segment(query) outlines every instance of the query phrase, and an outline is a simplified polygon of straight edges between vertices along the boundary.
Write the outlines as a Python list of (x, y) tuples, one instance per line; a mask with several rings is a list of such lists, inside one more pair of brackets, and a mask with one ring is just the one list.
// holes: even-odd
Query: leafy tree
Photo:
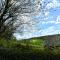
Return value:
[[(11, 38), (12, 34), (20, 27), (20, 33), (23, 32), (24, 25), (29, 25), (30, 28), (33, 24), (33, 23), (31, 19), (26, 21), (26, 20), (22, 18), (26, 17), (29, 17), (30, 19), (30, 16), (35, 14), (35, 16), (38, 12), (40, 8), (40, 4), (41, 6), (40, 1), (41, 0), (34, 0), (36, 1), (32, 0), (0, 0), (0, 37)], [(39, 7), (39, 8), (38, 9), (38, 7)]]

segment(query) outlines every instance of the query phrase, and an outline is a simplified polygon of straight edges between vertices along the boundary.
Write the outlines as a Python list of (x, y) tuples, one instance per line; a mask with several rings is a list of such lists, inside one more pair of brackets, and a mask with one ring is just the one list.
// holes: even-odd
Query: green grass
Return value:
[(5, 38), (0, 38), (0, 60), (50, 60), (48, 59), (52, 60), (55, 59), (53, 60), (58, 60), (59, 57), (59, 60), (60, 60), (59, 56), (60, 58), (60, 47), (56, 48), (50, 49), (44, 47), (44, 39), (40, 38), (36, 38), (21, 40), (17, 41), (16, 39), (8, 40), (3, 39)]

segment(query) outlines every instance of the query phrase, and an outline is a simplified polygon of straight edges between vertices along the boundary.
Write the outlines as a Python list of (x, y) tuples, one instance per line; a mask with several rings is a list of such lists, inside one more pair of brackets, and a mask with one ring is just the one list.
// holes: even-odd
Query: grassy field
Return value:
[(10, 40), (0, 39), (0, 60), (60, 60), (60, 47), (52, 48), (54, 49), (49, 49), (45, 47), (44, 48), (44, 44), (45, 40), (42, 38), (32, 38), (30, 39), (26, 39), (17, 41), (16, 39)]

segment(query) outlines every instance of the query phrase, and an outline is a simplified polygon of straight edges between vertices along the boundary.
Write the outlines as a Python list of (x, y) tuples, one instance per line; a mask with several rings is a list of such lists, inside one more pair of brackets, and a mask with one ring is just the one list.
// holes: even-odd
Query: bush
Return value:
[[(59, 59), (60, 60), (60, 48), (48, 49), (48, 48), (44, 48), (44, 47), (38, 47), (39, 48), (35, 47), (37, 45), (36, 42), (38, 43), (39, 40), (38, 41), (37, 40), (35, 42), (29, 41), (27, 42), (27, 41), (23, 42), (22, 41), (17, 41), (16, 39), (12, 39), (12, 40), (5, 40), (4, 38), (0, 38), (0, 60), (58, 60)], [(43, 44), (41, 40), (41, 44), (38, 44), (40, 46), (40, 45), (42, 46)], [(30, 44), (35, 45), (35, 46), (30, 46)], [(40, 48), (44, 48), (44, 49), (40, 49)], [(22, 43), (24, 43), (22, 44)], [(41, 44), (42, 44), (42, 45)]]

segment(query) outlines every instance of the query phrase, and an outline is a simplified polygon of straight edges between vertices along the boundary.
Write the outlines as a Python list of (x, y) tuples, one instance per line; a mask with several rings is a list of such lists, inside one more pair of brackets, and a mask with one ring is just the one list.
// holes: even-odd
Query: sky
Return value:
[[(42, 13), (37, 15), (38, 16), (32, 16), (34, 20), (38, 21), (37, 22), (32, 28), (34, 30), (31, 31), (27, 31), (23, 33), (25, 34), (21, 35), (20, 36), (20, 32), (19, 34), (18, 32), (13, 35), (18, 39), (24, 39), (33, 37), (37, 37), (42, 36), (56, 34), (60, 34), (60, 0), (42, 0), (42, 3), (44, 6), (43, 10), (45, 10), (43, 15), (43, 11)], [(46, 2), (45, 6), (44, 3), (44, 2)], [(33, 22), (32, 21), (32, 23), (33, 23)]]

